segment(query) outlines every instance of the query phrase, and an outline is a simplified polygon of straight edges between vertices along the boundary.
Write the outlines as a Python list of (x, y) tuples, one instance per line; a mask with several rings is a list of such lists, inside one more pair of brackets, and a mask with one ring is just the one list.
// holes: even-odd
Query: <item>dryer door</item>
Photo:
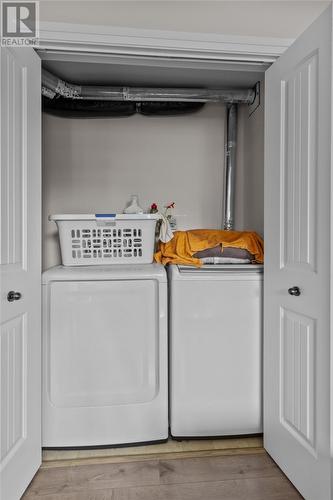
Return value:
[(66, 408), (83, 407), (101, 407), (124, 404), (143, 403), (150, 401), (155, 397), (158, 385), (157, 354), (158, 343), (157, 332), (157, 300), (156, 281), (152, 280), (52, 282), (49, 289), (49, 312), (46, 343), (47, 383), (48, 398), (53, 406)]

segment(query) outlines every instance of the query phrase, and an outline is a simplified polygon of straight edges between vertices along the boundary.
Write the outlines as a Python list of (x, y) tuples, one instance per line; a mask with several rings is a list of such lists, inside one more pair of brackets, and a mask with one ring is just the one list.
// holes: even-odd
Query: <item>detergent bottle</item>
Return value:
[(140, 214), (144, 213), (143, 209), (140, 207), (138, 199), (138, 195), (131, 195), (131, 200), (128, 206), (124, 209), (124, 213), (127, 214)]

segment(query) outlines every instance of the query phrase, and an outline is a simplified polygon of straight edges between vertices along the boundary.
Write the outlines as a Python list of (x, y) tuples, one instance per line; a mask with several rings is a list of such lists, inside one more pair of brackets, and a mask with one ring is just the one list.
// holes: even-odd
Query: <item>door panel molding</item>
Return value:
[(312, 454), (317, 457), (315, 433), (315, 408), (315, 368), (316, 320), (306, 316), (281, 307), (280, 313), (280, 421)]
[(281, 168), (280, 239), (280, 268), (286, 270), (299, 268), (306, 270), (307, 266), (311, 271), (316, 271), (316, 182), (318, 154), (317, 150), (318, 110), (318, 50), (303, 60), (290, 74), (285, 75), (281, 82), (281, 129), (280, 148)]
[(2, 435), (0, 454), (0, 460), (1, 468), (5, 467), (7, 462), (9, 461), (26, 438), (27, 422), (27, 389), (26, 385), (27, 375), (27, 330), (26, 314), (20, 314), (1, 325), (0, 345), (1, 387), (1, 407), (6, 409), (1, 418), (1, 437)]
[(27, 229), (26, 210), (27, 147), (26, 143), (27, 133), (27, 97), (26, 93), (27, 81), (26, 68), (9, 51), (3, 54), (4, 73), (7, 77), (6, 88), (8, 92), (6, 103), (2, 108), (2, 124), (3, 144), (7, 144), (2, 150), (1, 173), (1, 211), (2, 215), (0, 265), (10, 265), (13, 270), (26, 269), (27, 254), (26, 245), (26, 233)]

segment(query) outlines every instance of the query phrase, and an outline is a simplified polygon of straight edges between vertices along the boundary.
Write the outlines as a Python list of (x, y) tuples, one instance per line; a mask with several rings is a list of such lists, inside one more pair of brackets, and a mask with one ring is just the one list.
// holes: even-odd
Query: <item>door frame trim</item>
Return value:
[(168, 31), (110, 26), (103, 26), (50, 22), (41, 22), (39, 44), (36, 48), (42, 51), (41, 58), (48, 58), (48, 54), (54, 51), (61, 52), (60, 57), (66, 57), (65, 52), (85, 53), (107, 55), (150, 57), (152, 65), (160, 58), (177, 59), (196, 61), (226, 62), (273, 63), (292, 43), (294, 39), (214, 34), (210, 33), (197, 33), (174, 31)]

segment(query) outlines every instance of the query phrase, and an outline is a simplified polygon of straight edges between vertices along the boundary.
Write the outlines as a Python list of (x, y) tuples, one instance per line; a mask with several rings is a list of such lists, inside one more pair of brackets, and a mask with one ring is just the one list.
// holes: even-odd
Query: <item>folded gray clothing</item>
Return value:
[(200, 251), (195, 253), (193, 257), (197, 258), (202, 259), (210, 257), (222, 257), (229, 258), (242, 259), (253, 260), (253, 255), (245, 249), (239, 248), (228, 247), (224, 248), (223, 253), (221, 245)]

